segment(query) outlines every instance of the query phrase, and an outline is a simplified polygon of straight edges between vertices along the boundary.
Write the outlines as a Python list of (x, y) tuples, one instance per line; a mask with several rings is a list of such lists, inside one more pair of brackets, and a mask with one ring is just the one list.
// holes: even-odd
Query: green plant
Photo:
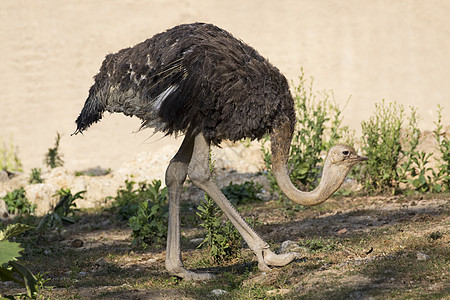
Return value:
[(198, 247), (207, 246), (213, 261), (218, 264), (230, 261), (236, 258), (240, 255), (241, 237), (239, 233), (229, 221), (223, 223), (220, 218), (223, 213), (209, 196), (205, 194), (203, 202), (197, 207), (198, 211), (197, 214), (200, 218), (202, 222), (200, 226), (206, 229), (206, 236), (203, 241)]
[[(334, 95), (332, 91), (316, 92), (313, 88), (313, 80), (308, 84), (302, 68), (301, 73), (299, 78), (300, 82), (294, 89), (294, 98), (297, 121), (291, 145), (291, 149), (288, 164), (291, 179), (297, 187), (308, 190), (317, 187), (323, 159), (323, 153), (328, 150), (340, 140), (343, 139), (348, 142), (352, 141), (351, 133), (347, 127), (342, 127), (342, 112), (338, 105), (334, 102)], [(267, 170), (267, 174), (272, 190), (277, 192), (281, 195), (280, 191), (271, 170), (271, 155), (265, 144), (268, 140), (268, 136), (263, 140), (262, 149)]]
[(42, 172), (43, 171), (39, 168), (33, 168), (32, 167), (31, 172), (29, 179), (29, 183), (32, 184), (43, 183), (44, 181), (41, 176)]
[(445, 131), (443, 131), (442, 118), (442, 107), (438, 105), (438, 120), (439, 121), (435, 122), (436, 127), (433, 132), (435, 137), (435, 139), (438, 144), (438, 149), (441, 155), (437, 160), (439, 166), (437, 172), (433, 171), (433, 179), (435, 183), (434, 189), (439, 192), (442, 191), (450, 192), (450, 142), (447, 136)]
[(147, 199), (143, 199), (138, 205), (137, 214), (129, 219), (129, 225), (133, 232), (132, 235), (133, 238), (132, 245), (140, 245), (145, 248), (147, 245), (163, 243), (167, 239), (168, 199), (168, 192), (167, 187), (161, 188), (161, 180), (153, 180), (152, 183), (146, 186), (146, 191)]
[(420, 152), (416, 152), (412, 157), (413, 163), (411, 167), (411, 177), (407, 180), (415, 190), (421, 193), (430, 192), (441, 188), (439, 184), (437, 189), (435, 185), (434, 179), (429, 172), (433, 173), (433, 168), (426, 166), (429, 164), (432, 153), (427, 153), (422, 151)]
[[(213, 261), (218, 264), (224, 263), (232, 260), (240, 255), (241, 241), (241, 236), (234, 226), (227, 219), (224, 223), (220, 219), (223, 213), (211, 198), (206, 193), (204, 196), (204, 200), (197, 208), (198, 212), (195, 213), (201, 218), (200, 226), (206, 229), (206, 236), (203, 241), (198, 247), (199, 248), (206, 245), (208, 248)], [(214, 175), (215, 161), (212, 157), (211, 149), (210, 151), (209, 162), (209, 167), (212, 174)]]
[(311, 251), (312, 253), (321, 252), (331, 251), (336, 249), (338, 245), (335, 241), (328, 239), (317, 238), (313, 238), (311, 239), (307, 239), (299, 243), (299, 245), (305, 247)]
[(7, 145), (4, 141), (0, 147), (0, 170), (5, 170), (11, 172), (18, 171), (22, 171), (22, 164), (19, 158), (18, 157), (18, 152), (17, 147), (15, 147), (13, 143), (11, 137), (9, 144)]
[(44, 164), (51, 168), (59, 167), (64, 165), (64, 162), (60, 153), (59, 150), (61, 136), (57, 131), (57, 134), (54, 147), (49, 149), (44, 159)]
[(75, 200), (79, 199), (83, 199), (83, 194), (87, 191), (82, 191), (75, 193), (77, 194), (72, 195), (71, 190), (67, 188), (62, 188), (52, 197), (59, 197), (59, 200), (52, 211), (42, 218), (37, 227), (37, 231), (45, 230), (50, 228), (61, 227), (66, 223), (74, 224), (74, 220), (68, 216), (75, 214), (76, 208)]
[(23, 224), (17, 223), (8, 226), (5, 230), (0, 230), (0, 281), (12, 281), (26, 288), (28, 294), (10, 295), (0, 295), (0, 298), (4, 297), (11, 298), (28, 296), (29, 298), (36, 299), (39, 289), (42, 285), (28, 268), (17, 262), (17, 258), (20, 257), (20, 252), (24, 250), (18, 243), (7, 240), (22, 233), (32, 228), (33, 227)]
[[(159, 182), (160, 185), (162, 183), (159, 180), (153, 181), (153, 185), (148, 184), (145, 182), (141, 182), (138, 184), (138, 188), (134, 189), (135, 182), (127, 180), (125, 180), (125, 189), (119, 189), (115, 197), (107, 197), (114, 200), (112, 203), (112, 209), (117, 211), (119, 218), (123, 220), (127, 220), (136, 215), (139, 209), (139, 204), (149, 199), (154, 199), (155, 195), (155, 182)], [(159, 192), (166, 194), (166, 187)]]
[(222, 193), (226, 196), (228, 200), (235, 205), (243, 204), (252, 202), (261, 201), (258, 195), (262, 189), (262, 185), (259, 184), (252, 181), (247, 181), (241, 184), (233, 184), (232, 182), (227, 186), (226, 186), (221, 189)]
[[(409, 179), (415, 180), (417, 176), (424, 175), (427, 170), (426, 164), (428, 158), (426, 154), (422, 155), (416, 150), (421, 133), (418, 127), (418, 121), (419, 117), (416, 109), (412, 107), (410, 116), (405, 121), (404, 107), (395, 103), (387, 103), (383, 100), (381, 104), (375, 104), (376, 112), (368, 121), (362, 121), (362, 149), (367, 155), (370, 158), (362, 169), (361, 180), (365, 190), (369, 193), (389, 192), (394, 194), (400, 191), (399, 184), (411, 182)], [(422, 182), (421, 178), (416, 183)], [(418, 184), (416, 188), (421, 188)]]
[(26, 193), (24, 187), (19, 187), (21, 188), (16, 189), (11, 192), (9, 192), (2, 198), (5, 202), (8, 208), (8, 212), (12, 214), (19, 215), (27, 214), (28, 215), (34, 212), (36, 205), (30, 203), (26, 197)]

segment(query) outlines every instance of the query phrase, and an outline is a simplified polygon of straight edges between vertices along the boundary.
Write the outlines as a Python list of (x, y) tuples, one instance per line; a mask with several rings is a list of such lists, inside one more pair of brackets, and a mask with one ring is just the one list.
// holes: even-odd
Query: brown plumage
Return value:
[(104, 111), (121, 112), (127, 115), (140, 117), (143, 127), (153, 127), (168, 134), (191, 130), (195, 134), (201, 132), (210, 142), (217, 143), (223, 139), (238, 140), (247, 137), (252, 139), (259, 138), (271, 131), (273, 127), (285, 121), (295, 122), (293, 102), (286, 79), (278, 70), (252, 48), (225, 31), (211, 24), (196, 23), (177, 26), (157, 35), (133, 47), (121, 50), (117, 53), (106, 56), (99, 73), (95, 77), (95, 83), (91, 88), (83, 110), (77, 120), (77, 132), (81, 132), (101, 118)]

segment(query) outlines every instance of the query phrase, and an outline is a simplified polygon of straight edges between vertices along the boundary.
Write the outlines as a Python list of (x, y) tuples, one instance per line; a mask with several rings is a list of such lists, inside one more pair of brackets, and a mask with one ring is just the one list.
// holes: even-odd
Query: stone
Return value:
[(222, 296), (228, 294), (228, 292), (224, 290), (220, 289), (215, 289), (211, 291), (211, 295), (212, 294), (215, 296)]
[(431, 257), (426, 254), (419, 252), (417, 252), (416, 257), (417, 255), (417, 260), (422, 261), (429, 260), (430, 258)]

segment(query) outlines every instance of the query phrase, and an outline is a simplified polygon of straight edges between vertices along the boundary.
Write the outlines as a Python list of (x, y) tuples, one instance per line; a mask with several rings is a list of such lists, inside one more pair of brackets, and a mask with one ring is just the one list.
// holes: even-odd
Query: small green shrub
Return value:
[(227, 186), (226, 186), (221, 189), (222, 192), (232, 204), (237, 205), (253, 202), (261, 201), (258, 195), (262, 190), (262, 185), (259, 184), (252, 181), (247, 181), (241, 184), (233, 184), (232, 182)]
[(413, 163), (411, 167), (410, 176), (406, 181), (411, 185), (413, 189), (420, 193), (423, 193), (435, 191), (440, 191), (440, 185), (435, 186), (434, 179), (431, 174), (435, 171), (430, 167), (428, 167), (432, 153), (427, 153), (422, 151), (420, 152), (415, 152), (412, 158)]
[[(146, 198), (140, 200), (136, 214), (129, 219), (129, 225), (133, 232), (132, 235), (133, 238), (132, 245), (140, 245), (145, 248), (149, 245), (162, 243), (167, 239), (168, 217), (168, 192), (167, 187), (161, 188), (161, 180), (153, 180), (152, 184), (145, 185), (145, 192)], [(140, 187), (144, 187), (142, 183)]]
[(443, 131), (442, 118), (442, 107), (438, 106), (438, 119), (435, 123), (436, 127), (433, 132), (435, 137), (435, 139), (438, 144), (438, 149), (440, 153), (441, 157), (437, 159), (438, 164), (439, 166), (437, 172), (433, 172), (433, 179), (435, 184), (433, 189), (438, 192), (443, 191), (450, 192), (450, 142), (447, 136), (445, 131)]
[[(288, 164), (291, 179), (296, 186), (304, 190), (309, 190), (315, 188), (318, 184), (319, 177), (321, 173), (321, 165), (323, 161), (323, 154), (339, 141), (343, 139), (347, 142), (352, 142), (352, 138), (348, 127), (342, 127), (342, 112), (338, 105), (334, 102), (334, 95), (332, 91), (317, 92), (313, 90), (313, 80), (308, 84), (302, 69), (299, 79), (300, 83), (294, 88), (294, 97), (297, 120), (296, 126), (291, 145), (291, 149)], [(268, 137), (262, 142), (262, 150), (267, 170), (267, 174), (272, 190), (277, 192), (282, 197), (278, 186), (271, 170), (271, 154), (266, 144)]]
[(39, 168), (33, 168), (32, 167), (31, 172), (29, 179), (29, 183), (32, 184), (34, 184), (43, 183), (44, 181), (41, 176), (42, 174), (42, 170)]
[[(195, 213), (200, 217), (201, 222), (200, 226), (206, 229), (206, 236), (203, 241), (198, 247), (199, 248), (205, 245), (208, 247), (213, 262), (219, 264), (230, 261), (236, 258), (240, 255), (241, 241), (241, 236), (239, 233), (229, 220), (222, 222), (220, 219), (223, 213), (211, 198), (205, 193), (204, 200), (197, 208), (198, 212)], [(212, 157), (211, 149), (210, 152), (209, 167), (212, 174), (214, 175), (215, 161)]]
[(61, 136), (57, 131), (57, 134), (54, 147), (49, 149), (44, 159), (44, 164), (51, 168), (55, 168), (64, 165), (64, 162), (62, 158), (62, 154), (60, 154), (59, 149)]
[(135, 182), (127, 180), (125, 180), (125, 189), (119, 189), (115, 197), (107, 197), (114, 200), (112, 203), (112, 209), (117, 211), (119, 218), (123, 220), (127, 220), (136, 215), (139, 209), (139, 204), (149, 199), (156, 199), (155, 193), (167, 194), (167, 187), (165, 187), (159, 192), (159, 187), (155, 190), (156, 185), (161, 185), (161, 180), (154, 180), (152, 184), (148, 184), (145, 182), (141, 182), (138, 184), (138, 188), (134, 189)]
[(4, 298), (14, 299), (17, 297), (23, 298), (28, 297), (32, 299), (36, 299), (41, 285), (29, 269), (17, 262), (17, 258), (21, 256), (20, 252), (24, 250), (18, 243), (7, 240), (22, 233), (32, 228), (30, 226), (23, 224), (17, 223), (8, 226), (5, 230), (0, 230), (0, 281), (12, 281), (26, 288), (27, 290), (27, 294), (7, 295), (0, 294), (0, 298), (6, 297)]
[(21, 215), (29, 215), (35, 211), (36, 205), (30, 203), (26, 197), (26, 193), (24, 187), (19, 187), (21, 188), (16, 189), (11, 192), (9, 192), (1, 199), (5, 201), (7, 207), (10, 214)]
[(17, 147), (15, 147), (11, 139), (8, 145), (4, 141), (0, 147), (0, 170), (5, 170), (10, 172), (21, 171), (22, 171), (22, 164), (18, 156), (18, 151)]
[(75, 200), (79, 199), (83, 199), (83, 194), (87, 191), (80, 191), (73, 195), (70, 189), (62, 188), (52, 197), (59, 197), (59, 200), (52, 211), (47, 214), (44, 218), (42, 218), (37, 227), (37, 231), (43, 231), (47, 229), (53, 228), (57, 228), (61, 227), (65, 224), (72, 224), (76, 222), (72, 218), (68, 217), (72, 215), (76, 212), (76, 205)]
[(375, 104), (376, 112), (368, 121), (362, 121), (362, 149), (367, 155), (370, 158), (362, 169), (362, 173), (360, 178), (366, 192), (371, 193), (378, 193), (389, 192), (393, 194), (400, 192), (400, 183), (411, 183), (410, 179), (415, 179), (415, 177), (426, 171), (427, 155), (420, 157), (420, 153), (416, 151), (421, 133), (418, 127), (418, 121), (419, 117), (415, 108), (411, 107), (411, 114), (406, 120), (403, 106), (392, 103), (387, 103), (383, 100), (381, 104)]
[(211, 256), (214, 263), (221, 264), (232, 260), (240, 256), (241, 244), (241, 235), (229, 221), (223, 222), (220, 219), (223, 213), (209, 196), (205, 195), (201, 205), (197, 207), (198, 211), (197, 214), (200, 218), (202, 222), (200, 226), (206, 229), (206, 236), (203, 242), (198, 246), (199, 248), (205, 245), (208, 247)]

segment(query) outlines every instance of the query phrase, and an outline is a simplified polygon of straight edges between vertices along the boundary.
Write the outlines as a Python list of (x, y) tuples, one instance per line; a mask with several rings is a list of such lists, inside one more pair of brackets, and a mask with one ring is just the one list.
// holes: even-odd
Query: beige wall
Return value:
[(74, 121), (83, 104), (92, 80), (106, 54), (135, 44), (161, 31), (178, 24), (199, 21), (215, 23), (247, 42), (278, 67), (291, 80), (295, 80), (302, 65), (308, 75), (314, 76), (317, 89), (334, 89), (337, 101), (343, 105), (351, 94), (351, 99), (346, 109), (344, 123), (359, 130), (361, 121), (368, 118), (374, 111), (374, 104), (383, 98), (418, 107), (423, 119), (420, 126), (424, 129), (432, 129), (438, 103), (445, 107), (445, 122), (449, 124), (450, 100), (450, 42), (449, 1), (377, 0), (310, 0), (282, 1), (233, 0), (223, 1), (191, 0), (116, 1), (84, 0), (0, 0), (0, 136), (7, 140), (11, 136), (18, 145), (26, 168), (41, 166), (43, 155), (52, 144), (57, 130), (63, 134), (63, 151), (68, 167), (75, 169), (98, 165), (114, 168), (137, 152), (153, 151), (165, 143), (175, 143), (172, 139), (159, 140), (159, 136), (148, 139), (150, 131), (133, 134), (140, 122), (120, 115), (106, 117), (82, 136), (70, 137), (75, 128)]

